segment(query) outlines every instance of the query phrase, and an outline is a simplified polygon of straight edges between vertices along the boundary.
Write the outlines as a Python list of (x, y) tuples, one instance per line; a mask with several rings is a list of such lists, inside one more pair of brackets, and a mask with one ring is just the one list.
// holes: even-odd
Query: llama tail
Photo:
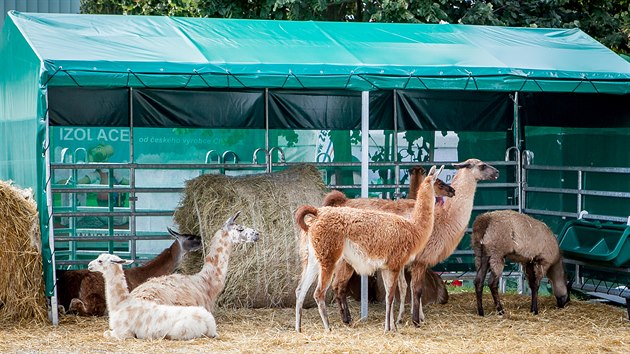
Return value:
[(308, 215), (318, 216), (317, 215), (319, 210), (315, 207), (310, 205), (305, 205), (298, 208), (298, 209), (295, 213), (295, 218), (296, 222), (300, 227), (303, 231), (308, 231), (309, 227), (304, 220), (304, 218)]
[(334, 207), (341, 206), (347, 202), (348, 198), (341, 192), (337, 190), (333, 190), (325, 196), (323, 203), (323, 206), (329, 206)]

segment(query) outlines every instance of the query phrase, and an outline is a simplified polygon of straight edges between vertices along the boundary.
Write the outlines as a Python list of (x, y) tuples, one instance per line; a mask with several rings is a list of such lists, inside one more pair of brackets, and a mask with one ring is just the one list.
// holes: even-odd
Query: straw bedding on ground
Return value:
[[(240, 245), (232, 250), (225, 289), (218, 300), (218, 305), (236, 307), (273, 307), (292, 306), (295, 301), (295, 291), (301, 268), (297, 252), (298, 233), (293, 218), (294, 211), (302, 204), (320, 205), (327, 189), (317, 168), (312, 165), (300, 165), (278, 172), (232, 177), (221, 175), (203, 175), (187, 182), (180, 204), (175, 212), (174, 218), (182, 232), (202, 235), (206, 247), (211, 241), (212, 237), (225, 221), (237, 211), (242, 210), (238, 223), (258, 229), (261, 233), (261, 239), (256, 244)], [(189, 255), (184, 262), (181, 271), (187, 274), (196, 273), (202, 268), (202, 252)]]
[[(427, 322), (418, 329), (408, 322), (402, 325), (397, 333), (383, 333), (384, 305), (370, 304), (368, 319), (348, 327), (342, 324), (335, 305), (329, 307), (332, 331), (324, 333), (317, 309), (307, 309), (304, 313), (302, 334), (294, 332), (294, 312), (293, 308), (275, 309), (248, 309), (218, 308), (215, 312), (220, 339), (199, 339), (183, 342), (163, 340), (128, 340), (120, 342), (103, 338), (102, 334), (107, 328), (107, 319), (63, 316), (59, 327), (26, 322), (16, 326), (0, 324), (0, 352), (32, 351), (51, 352), (90, 352), (179, 353), (202, 352), (410, 352), (431, 353), (582, 353), (593, 352), (626, 353), (630, 345), (630, 326), (625, 309), (605, 304), (572, 300), (566, 309), (555, 309), (555, 298), (547, 296), (540, 297), (540, 313), (536, 316), (529, 314), (529, 296), (509, 294), (503, 296), (507, 314), (501, 317), (495, 314), (489, 294), (485, 298), (487, 315), (483, 318), (476, 315), (474, 292), (452, 294), (448, 304), (426, 306)], [(359, 310), (359, 303), (350, 301), (351, 309), (356, 317)]]
[(46, 315), (46, 302), (42, 276), (41, 247), (37, 207), (30, 191), (21, 189), (7, 182), (0, 181), (0, 322), (9, 322), (25, 320), (45, 321)]

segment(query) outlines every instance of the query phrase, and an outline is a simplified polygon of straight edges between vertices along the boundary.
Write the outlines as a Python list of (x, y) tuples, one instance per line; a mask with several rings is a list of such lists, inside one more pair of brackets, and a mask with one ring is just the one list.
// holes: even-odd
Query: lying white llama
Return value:
[(200, 272), (192, 275), (175, 274), (167, 275), (150, 279), (133, 290), (130, 295), (134, 298), (152, 301), (156, 303), (183, 306), (201, 306), (212, 312), (217, 298), (224, 288), (228, 268), (229, 258), (234, 244), (238, 244), (246, 242), (256, 242), (259, 238), (259, 231), (234, 223), (240, 212), (239, 210), (235, 215), (229, 218), (215, 234), (211, 242), (210, 249), (205, 258), (204, 264)]
[[(300, 207), (296, 212), (296, 222), (304, 232), (302, 243), (306, 243), (307, 255), (300, 282), (296, 290), (296, 331), (301, 331), (301, 321), (302, 305), (307, 292), (317, 275), (319, 279), (314, 295), (325, 330), (330, 330), (325, 300), (325, 294), (330, 284), (336, 264), (343, 257), (359, 274), (368, 275), (380, 269), (386, 289), (386, 308), (385, 331), (396, 330), (392, 306), (399, 274), (406, 264), (423, 249), (433, 228), (435, 203), (435, 192), (433, 186), (438, 176), (434, 165), (420, 186), (415, 206), (410, 221), (397, 215), (374, 210), (366, 210), (344, 207), (324, 207), (318, 208), (308, 205)], [(311, 220), (304, 220), (309, 215)]]
[[(499, 174), (495, 168), (477, 159), (469, 159), (463, 162), (452, 164), (458, 170), (453, 179), (451, 185), (457, 193), (454, 197), (446, 199), (435, 207), (435, 221), (433, 231), (423, 251), (416, 256), (410, 267), (412, 277), (411, 284), (412, 316), (413, 323), (417, 326), (425, 319), (422, 309), (422, 297), (427, 271), (433, 266), (444, 260), (452, 254), (464, 235), (468, 226), (472, 210), (475, 193), (478, 181), (485, 180), (496, 180)], [(350, 199), (354, 204), (363, 201), (371, 203), (378, 203), (378, 209), (385, 209), (387, 204), (391, 204), (395, 209), (389, 212), (395, 212), (406, 217), (410, 217), (414, 206), (414, 200), (403, 199), (393, 202), (376, 199), (360, 199)], [(333, 284), (333, 289), (344, 289), (352, 274), (337, 274)], [(336, 294), (337, 298), (342, 300), (340, 308), (348, 308), (347, 300), (345, 294)], [(350, 323), (351, 319), (349, 311), (341, 315), (345, 323)]]
[(121, 340), (126, 338), (187, 340), (202, 337), (217, 337), (216, 324), (212, 314), (202, 307), (161, 305), (148, 301), (130, 298), (122, 265), (134, 262), (129, 260), (124, 260), (115, 255), (105, 253), (89, 263), (88, 267), (89, 271), (102, 273), (105, 280), (105, 294), (109, 319), (109, 330), (104, 332), (104, 336)]
[(486, 274), (490, 269), (489, 286), (498, 314), (503, 315), (504, 311), (498, 292), (498, 283), (503, 271), (505, 258), (521, 263), (525, 270), (531, 292), (531, 312), (538, 314), (538, 299), (537, 295), (541, 280), (545, 274), (551, 282), (558, 308), (563, 308), (569, 300), (569, 290), (566, 282), (562, 259), (557, 240), (550, 229), (544, 223), (529, 216), (510, 210), (502, 210), (485, 213), (477, 217), (474, 222), (471, 244), (474, 251), (477, 274), (474, 282), (476, 294), (478, 315), (483, 316), (482, 292)]

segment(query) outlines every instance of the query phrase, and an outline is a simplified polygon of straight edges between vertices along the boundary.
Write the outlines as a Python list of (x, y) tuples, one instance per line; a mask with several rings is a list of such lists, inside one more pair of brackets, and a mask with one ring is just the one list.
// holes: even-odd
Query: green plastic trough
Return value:
[(630, 265), (630, 226), (625, 224), (620, 224), (608, 222), (604, 223), (597, 221), (586, 221), (582, 219), (566, 222), (561, 232), (559, 238), (559, 246), (566, 258), (609, 264), (617, 267), (621, 267), (625, 265)]

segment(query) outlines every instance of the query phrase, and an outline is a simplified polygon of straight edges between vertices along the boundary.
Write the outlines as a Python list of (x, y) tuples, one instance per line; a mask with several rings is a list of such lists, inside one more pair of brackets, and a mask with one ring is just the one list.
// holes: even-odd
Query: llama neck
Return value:
[(434, 265), (442, 261), (452, 254), (464, 235), (470, 219), (472, 211), (475, 192), (477, 184), (477, 180), (468, 169), (460, 169), (456, 174), (451, 185), (456, 191), (455, 196), (451, 198), (445, 198), (444, 204), (437, 212), (433, 233), (426, 248), (423, 252), (421, 257), (426, 264)]
[(105, 294), (108, 311), (115, 310), (120, 304), (129, 297), (129, 293), (123, 269), (121, 265), (116, 265), (109, 268), (103, 275), (105, 282)]
[(416, 199), (417, 197), (419, 187), (423, 179), (423, 175), (420, 173), (413, 173), (415, 174), (410, 174), (411, 178), (410, 179), (409, 191), (408, 194), (407, 199)]
[(429, 178), (425, 178), (418, 190), (418, 194), (414, 206), (411, 219), (417, 230), (428, 230), (429, 234), (433, 228), (434, 222), (435, 196), (434, 188)]
[(173, 273), (180, 262), (182, 257), (182, 250), (179, 242), (175, 241), (171, 246), (163, 251), (152, 260), (141, 266), (127, 269), (124, 271), (127, 281), (128, 287), (131, 291), (140, 284), (150, 278)]
[(446, 198), (442, 209), (444, 215), (442, 220), (449, 222), (449, 229), (456, 234), (452, 236), (457, 236), (464, 233), (468, 225), (472, 211), (477, 184), (477, 181), (469, 169), (460, 169), (456, 174), (451, 185), (456, 191), (455, 196), (451, 198)]
[(229, 259), (233, 245), (229, 238), (229, 233), (223, 230), (219, 230), (214, 236), (211, 244), (210, 249), (205, 258), (204, 265), (200, 273), (201, 277), (204, 278), (205, 282), (208, 286), (208, 295), (214, 302), (223, 289), (228, 269)]

